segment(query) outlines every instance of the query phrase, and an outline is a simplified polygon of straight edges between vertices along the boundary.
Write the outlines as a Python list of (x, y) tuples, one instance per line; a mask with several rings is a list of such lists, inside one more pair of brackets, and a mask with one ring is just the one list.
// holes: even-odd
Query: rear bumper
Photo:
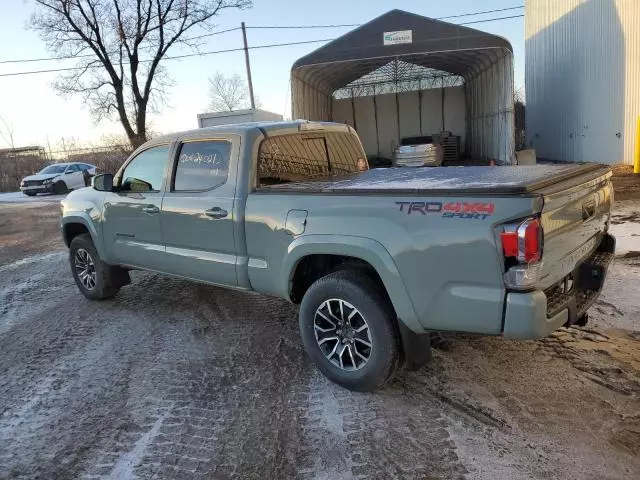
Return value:
[(574, 288), (567, 293), (563, 293), (555, 286), (544, 291), (536, 291), (524, 293), (512, 292), (507, 293), (505, 309), (503, 334), (505, 338), (522, 339), (532, 339), (545, 337), (560, 327), (573, 324), (584, 315), (599, 295), (603, 287), (607, 269), (613, 259), (615, 248), (615, 240), (613, 236), (606, 235), (597, 250), (574, 270), (572, 277), (575, 284)]

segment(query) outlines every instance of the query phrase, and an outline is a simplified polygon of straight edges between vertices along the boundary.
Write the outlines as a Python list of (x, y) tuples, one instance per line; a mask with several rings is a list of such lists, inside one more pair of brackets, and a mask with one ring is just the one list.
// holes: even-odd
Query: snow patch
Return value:
[(37, 262), (44, 261), (61, 258), (66, 254), (62, 251), (57, 251), (55, 252), (35, 255), (23, 258), (15, 262), (6, 265), (0, 266), (0, 272), (4, 272), (8, 271), (13, 270), (19, 267), (29, 265)]
[(28, 203), (32, 205), (40, 204), (44, 206), (45, 205), (58, 202), (66, 197), (66, 195), (37, 195), (30, 197), (20, 192), (10, 192), (6, 193), (0, 193), (0, 203)]
[(313, 477), (317, 480), (327, 480), (352, 478), (351, 472), (353, 465), (350, 454), (345, 457), (342, 446), (348, 444), (347, 436), (344, 430), (344, 421), (343, 416), (340, 412), (340, 404), (333, 391), (337, 386), (329, 384), (327, 380), (316, 371), (312, 373), (309, 410), (318, 409), (318, 417), (310, 419), (313, 426), (310, 431), (313, 442), (319, 444), (319, 451), (323, 451), (323, 455), (317, 455), (313, 471)]
[(15, 409), (8, 408), (2, 415), (5, 418), (0, 425), (0, 438), (12, 438), (17, 439), (15, 430), (23, 425), (26, 419), (28, 419), (29, 428), (34, 429), (42, 425), (48, 421), (47, 415), (39, 410), (38, 406), (42, 403), (43, 398), (50, 394), (55, 376), (52, 371), (48, 376), (40, 380), (30, 397), (19, 407)]
[(163, 423), (170, 413), (172, 407), (169, 407), (154, 423), (151, 429), (142, 435), (134, 445), (132, 449), (121, 456), (110, 473), (108, 478), (128, 480), (134, 477), (134, 469), (142, 460), (148, 447), (158, 435)]
[(612, 215), (610, 231), (616, 238), (616, 255), (623, 255), (631, 251), (640, 251), (640, 201), (635, 200), (616, 202), (612, 210)]

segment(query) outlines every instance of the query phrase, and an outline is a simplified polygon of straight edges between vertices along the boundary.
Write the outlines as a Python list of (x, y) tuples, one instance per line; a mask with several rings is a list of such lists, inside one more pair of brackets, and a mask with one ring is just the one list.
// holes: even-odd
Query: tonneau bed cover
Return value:
[(530, 194), (572, 178), (582, 177), (589, 173), (592, 179), (607, 173), (608, 167), (596, 164), (574, 164), (564, 165), (551, 164), (516, 167), (506, 166), (497, 167), (483, 166), (411, 168), (374, 169), (333, 179), (327, 178), (262, 186), (256, 192), (276, 192), (355, 194), (369, 193), (374, 194), (406, 193), (414, 194)]

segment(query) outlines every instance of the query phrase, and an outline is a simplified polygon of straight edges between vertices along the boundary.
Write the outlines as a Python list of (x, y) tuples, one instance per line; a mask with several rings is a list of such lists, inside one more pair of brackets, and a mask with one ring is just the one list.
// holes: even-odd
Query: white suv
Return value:
[(36, 174), (24, 178), (21, 183), (20, 189), (25, 195), (32, 196), (41, 193), (65, 193), (71, 190), (87, 186), (85, 179), (96, 174), (97, 168), (93, 165), (84, 163), (75, 162), (71, 163), (60, 163), (49, 165)]

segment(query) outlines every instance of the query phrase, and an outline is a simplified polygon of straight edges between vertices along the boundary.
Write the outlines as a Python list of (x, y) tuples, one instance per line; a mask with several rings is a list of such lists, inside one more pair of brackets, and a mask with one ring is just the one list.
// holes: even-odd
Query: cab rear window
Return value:
[(308, 180), (316, 178), (337, 177), (368, 169), (366, 158), (359, 140), (355, 135), (349, 132), (326, 132), (322, 133), (300, 133), (271, 137), (264, 140), (259, 148), (258, 167), (259, 185), (267, 185)]

